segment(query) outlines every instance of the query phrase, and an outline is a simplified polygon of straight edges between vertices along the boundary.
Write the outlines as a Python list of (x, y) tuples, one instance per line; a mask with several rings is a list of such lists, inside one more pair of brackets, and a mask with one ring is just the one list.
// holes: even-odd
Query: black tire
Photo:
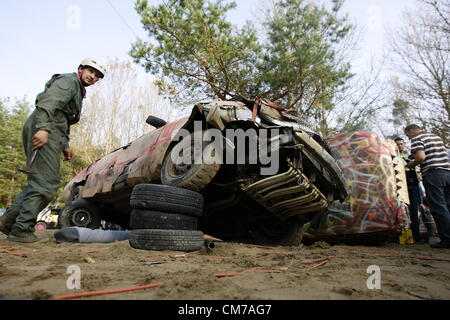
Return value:
[(131, 195), (130, 204), (132, 209), (139, 209), (171, 213), (182, 214), (197, 217), (201, 216), (203, 212), (203, 196), (197, 192), (185, 189), (170, 186), (149, 184), (142, 184), (134, 187)]
[(203, 233), (204, 232), (192, 230), (164, 230), (143, 229), (139, 230), (132, 230), (129, 242), (131, 247), (137, 249), (144, 250), (165, 251), (163, 250), (178, 251), (183, 251), (188, 252), (200, 250), (204, 244)]
[(133, 209), (131, 213), (130, 221), (130, 225), (131, 229), (157, 229), (180, 230), (197, 230), (198, 222), (198, 218), (190, 216), (178, 214), (160, 212), (154, 211)]
[[(173, 146), (170, 151), (166, 154), (161, 171), (161, 180), (163, 184), (187, 189), (195, 191), (200, 191), (210, 183), (219, 171), (222, 161), (221, 156), (222, 150), (215, 150), (213, 142), (208, 144), (203, 138), (204, 131), (200, 133), (194, 133), (184, 138), (178, 143)], [(191, 163), (184, 163), (182, 154), (188, 151), (192, 151)], [(194, 152), (199, 149), (204, 151), (201, 153), (202, 159)]]
[(94, 229), (98, 229), (101, 225), (101, 215), (99, 210), (96, 205), (88, 200), (84, 199), (79, 199), (72, 202), (68, 205), (64, 207), (59, 216), (58, 222), (61, 228), (74, 226), (87, 228)]
[(275, 222), (257, 225), (251, 230), (251, 234), (255, 242), (259, 244), (263, 244), (285, 246), (299, 246), (303, 239), (304, 233), (304, 224), (302, 221), (295, 219), (290, 219), (289, 221), (277, 223)]

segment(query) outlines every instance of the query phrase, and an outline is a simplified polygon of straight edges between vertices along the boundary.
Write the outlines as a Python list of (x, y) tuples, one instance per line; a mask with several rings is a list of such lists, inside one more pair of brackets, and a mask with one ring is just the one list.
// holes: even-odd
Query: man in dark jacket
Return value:
[(64, 154), (65, 160), (72, 160), (73, 153), (69, 146), (69, 140), (70, 126), (79, 121), (82, 107), (82, 102), (86, 92), (86, 87), (94, 84), (105, 75), (105, 66), (96, 59), (86, 58), (79, 64), (78, 73), (56, 74), (46, 83), (44, 91), (37, 96), (35, 104), (36, 108), (26, 121), (23, 127), (22, 136), (26, 157), (30, 158), (33, 151), (38, 150), (32, 169), (38, 174), (28, 174), (28, 184), (16, 198), (0, 219), (0, 231), (8, 236), (8, 240), (15, 242), (31, 243), (39, 240), (34, 234), (34, 228), (38, 214), (47, 206), (54, 197), (59, 187), (60, 179), (60, 154)]

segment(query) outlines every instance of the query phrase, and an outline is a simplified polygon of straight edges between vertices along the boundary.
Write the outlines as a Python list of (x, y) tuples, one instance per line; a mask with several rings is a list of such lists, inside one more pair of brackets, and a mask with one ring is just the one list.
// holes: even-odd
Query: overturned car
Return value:
[(220, 100), (196, 104), (189, 116), (170, 123), (150, 116), (146, 121), (157, 129), (96, 161), (80, 172), (65, 186), (63, 198), (66, 205), (61, 215), (61, 226), (76, 226), (98, 228), (102, 219), (129, 228), (131, 209), (130, 200), (134, 187), (146, 184), (164, 185), (186, 189), (201, 193), (204, 203), (201, 215), (198, 219), (198, 228), (204, 232), (225, 239), (251, 239), (257, 242), (285, 244), (299, 244), (303, 235), (303, 226), (319, 214), (325, 212), (332, 201), (345, 199), (349, 193), (338, 164), (331, 154), (326, 142), (316, 133), (303, 124), (299, 115), (262, 98), (251, 100), (241, 98), (230, 101)]

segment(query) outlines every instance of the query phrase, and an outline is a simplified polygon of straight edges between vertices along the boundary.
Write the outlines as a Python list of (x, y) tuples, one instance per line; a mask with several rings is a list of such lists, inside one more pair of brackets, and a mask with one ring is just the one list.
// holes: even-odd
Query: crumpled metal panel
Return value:
[(323, 173), (325, 178), (330, 181), (328, 182), (334, 186), (337, 191), (338, 189), (339, 197), (337, 199), (344, 199), (349, 195), (349, 190), (344, 180), (341, 169), (335, 159), (318, 143), (314, 140), (306, 133), (302, 131), (296, 130), (295, 132), (294, 139), (296, 143), (302, 145), (313, 155), (313, 159), (309, 159), (315, 162), (320, 161), (319, 165), (323, 167), (325, 170)]
[(105, 182), (110, 175), (114, 174), (114, 165), (118, 157), (121, 150), (118, 150), (105, 156), (97, 161), (92, 165), (88, 169), (86, 173), (87, 179), (85, 185), (82, 190), (82, 198), (88, 198), (93, 197), (97, 193), (101, 193)]
[(153, 131), (135, 140), (130, 144), (107, 155), (97, 161), (74, 178), (71, 183), (86, 181), (82, 191), (82, 198), (90, 198), (99, 193), (107, 193), (111, 191), (114, 184), (119, 176), (124, 172), (124, 168), (129, 165), (127, 183), (133, 185), (159, 179), (160, 171), (164, 157), (173, 135), (190, 119), (187, 117), (180, 120), (170, 123), (163, 127)]
[[(207, 114), (207, 121), (211, 123), (216, 125), (216, 127), (223, 131), (223, 123), (228, 123), (236, 121), (252, 121), (252, 113), (250, 109), (246, 105), (241, 102), (233, 101), (223, 101), (217, 100), (208, 103), (198, 104), (197, 106), (200, 111)], [(257, 117), (256, 122), (259, 123), (260, 121), (259, 117)]]
[(395, 150), (392, 153), (392, 163), (393, 163), (395, 178), (396, 176), (397, 197), (399, 201), (408, 205), (410, 204), (407, 183), (406, 172), (405, 168), (406, 162), (399, 154), (397, 151), (397, 147), (396, 143), (392, 140), (386, 140), (382, 142), (387, 143), (387, 147), (391, 150)]

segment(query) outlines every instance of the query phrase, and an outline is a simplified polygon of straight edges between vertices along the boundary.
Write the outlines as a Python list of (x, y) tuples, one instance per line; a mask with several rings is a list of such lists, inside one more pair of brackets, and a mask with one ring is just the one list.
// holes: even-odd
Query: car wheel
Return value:
[(36, 231), (45, 231), (47, 228), (47, 223), (43, 222), (44, 221), (40, 221), (36, 223), (35, 228)]
[(202, 248), (204, 241), (203, 236), (203, 232), (194, 230), (164, 230), (142, 229), (140, 230), (132, 230), (129, 242), (130, 246), (136, 249), (162, 251), (166, 250), (175, 251), (183, 251), (188, 252), (200, 250)]
[(59, 223), (62, 228), (75, 226), (93, 229), (98, 229), (101, 225), (101, 215), (96, 205), (89, 201), (85, 199), (79, 199), (75, 201), (64, 207), (59, 217)]
[(222, 162), (221, 157), (222, 157), (221, 150), (214, 148), (214, 143), (206, 143), (203, 138), (204, 131), (200, 134), (191, 134), (183, 139), (170, 150), (164, 160), (161, 172), (161, 178), (162, 184), (172, 186), (183, 188), (196, 191), (200, 191), (213, 180), (220, 168)]
[(291, 220), (278, 223), (271, 222), (271, 223), (260, 224), (256, 226), (251, 230), (251, 234), (256, 243), (266, 244), (286, 246), (299, 246), (303, 238), (304, 232), (304, 222), (296, 219), (291, 219)]
[(203, 212), (203, 197), (200, 193), (190, 190), (170, 186), (149, 184), (141, 184), (134, 187), (130, 199), (130, 205), (132, 209), (139, 209), (164, 212), (169, 213), (183, 214), (196, 217), (200, 217)]
[(153, 211), (145, 210), (139, 210), (135, 209), (131, 211), (130, 224), (131, 229), (157, 229), (180, 230), (197, 230), (198, 218), (190, 216), (178, 214)]

